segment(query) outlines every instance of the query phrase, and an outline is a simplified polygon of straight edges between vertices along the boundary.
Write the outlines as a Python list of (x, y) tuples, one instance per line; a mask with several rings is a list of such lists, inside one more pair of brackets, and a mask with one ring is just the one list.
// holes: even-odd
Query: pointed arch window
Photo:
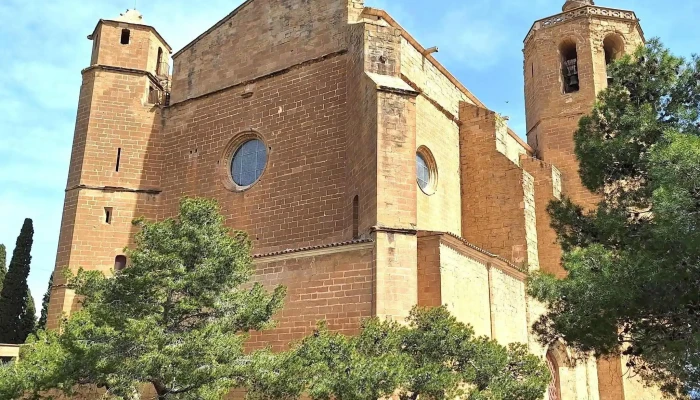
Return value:
[(547, 354), (546, 361), (552, 376), (552, 380), (548, 388), (547, 395), (548, 395), (547, 400), (561, 400), (561, 386), (558, 361), (552, 351), (549, 351)]

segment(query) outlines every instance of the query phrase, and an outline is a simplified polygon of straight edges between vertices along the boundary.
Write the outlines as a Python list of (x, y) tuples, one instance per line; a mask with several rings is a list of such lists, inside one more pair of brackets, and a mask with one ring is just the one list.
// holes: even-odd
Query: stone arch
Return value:
[(569, 38), (560, 42), (559, 47), (559, 53), (561, 60), (561, 65), (563, 89), (563, 93), (571, 93), (578, 92), (580, 88), (579, 73), (578, 46), (576, 40)]
[(552, 380), (548, 388), (546, 400), (573, 400), (577, 398), (576, 389), (576, 377), (575, 364), (566, 347), (562, 342), (558, 341), (551, 344), (546, 352), (545, 359), (552, 375)]
[(617, 32), (613, 32), (606, 35), (603, 41), (603, 46), (606, 66), (611, 63), (623, 55), (625, 51), (625, 41), (623, 35)]

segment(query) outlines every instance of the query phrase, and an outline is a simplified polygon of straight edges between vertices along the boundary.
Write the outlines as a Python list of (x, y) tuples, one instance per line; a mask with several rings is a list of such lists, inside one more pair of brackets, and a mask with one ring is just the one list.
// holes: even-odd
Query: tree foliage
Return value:
[(7, 272), (6, 257), (6, 247), (4, 244), (0, 244), (0, 291), (2, 290), (4, 279)]
[(372, 319), (365, 322), (359, 335), (355, 337), (348, 337), (330, 332), (321, 324), (315, 334), (298, 343), (291, 351), (282, 354), (260, 353), (255, 357), (252, 370), (254, 377), (250, 383), (252, 398), (257, 400), (298, 399), (305, 392), (313, 400), (362, 400), (382, 398), (396, 393), (401, 400), (430, 399), (452, 399), (462, 395), (471, 400), (540, 400), (551, 378), (545, 363), (529, 353), (524, 345), (512, 345), (508, 349), (489, 339), (476, 337), (472, 328), (457, 321), (445, 307), (430, 309), (414, 309), (406, 326), (394, 322)]
[(26, 219), (18, 237), (11, 261), (0, 294), (0, 343), (15, 344), (20, 344), (24, 343), (28, 335), (33, 331), (35, 318), (35, 311), (28, 308), (34, 304), (27, 283), (27, 279), (30, 271), (31, 255), (33, 240), (33, 224), (31, 219)]
[(565, 252), (563, 263), (569, 275), (565, 280), (557, 280), (550, 276), (535, 276), (530, 285), (531, 294), (546, 303), (551, 310), (535, 326), (543, 341), (548, 342), (560, 337), (576, 349), (601, 355), (628, 355), (628, 366), (652, 383), (660, 384), (669, 393), (681, 395), (700, 385), (700, 201), (700, 58), (694, 57), (690, 62), (674, 56), (656, 39), (632, 54), (624, 57), (612, 66), (613, 84), (600, 94), (593, 112), (581, 120), (575, 136), (576, 152), (580, 162), (580, 175), (585, 187), (601, 195), (601, 201), (595, 210), (586, 210), (567, 199), (550, 205), (553, 224)]
[(80, 271), (70, 278), (70, 286), (82, 298), (81, 309), (64, 322), (60, 332), (41, 332), (21, 349), (20, 362), (10, 368), (0, 369), (0, 398), (15, 398), (21, 393), (29, 393), (38, 398), (42, 391), (57, 389), (70, 395), (76, 385), (93, 385), (106, 391), (106, 398), (136, 399), (142, 383), (151, 385), (160, 399), (218, 399), (231, 388), (240, 386), (244, 381), (251, 356), (244, 353), (243, 345), (248, 331), (270, 327), (272, 316), (282, 305), (285, 290), (279, 287), (269, 294), (261, 285), (248, 283), (253, 271), (250, 241), (244, 233), (228, 231), (215, 202), (199, 199), (186, 199), (181, 202), (179, 218), (152, 223), (141, 220), (134, 222), (142, 228), (135, 238), (135, 248), (127, 251), (129, 266), (108, 278), (97, 272)]
[(42, 330), (46, 329), (46, 326), (48, 318), (49, 306), (50, 302), (50, 298), (53, 286), (53, 274), (52, 274), (49, 281), (47, 290), (44, 295), (42, 301), (42, 308), (40, 318), (36, 326), (36, 330)]

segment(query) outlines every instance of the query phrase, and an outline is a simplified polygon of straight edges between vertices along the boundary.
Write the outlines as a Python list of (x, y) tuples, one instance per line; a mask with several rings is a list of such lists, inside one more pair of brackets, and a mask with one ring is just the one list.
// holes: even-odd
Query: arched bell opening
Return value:
[(559, 48), (559, 52), (561, 57), (563, 90), (564, 93), (574, 93), (580, 91), (580, 85), (578, 65), (577, 43), (572, 40), (567, 40), (562, 42)]

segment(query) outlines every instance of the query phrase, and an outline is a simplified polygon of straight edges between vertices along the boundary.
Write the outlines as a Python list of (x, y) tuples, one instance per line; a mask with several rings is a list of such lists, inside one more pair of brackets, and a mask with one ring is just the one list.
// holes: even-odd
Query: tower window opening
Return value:
[(571, 41), (566, 41), (560, 47), (560, 52), (562, 59), (562, 77), (564, 89), (564, 93), (573, 93), (579, 91), (580, 87), (577, 52), (576, 43)]
[(126, 256), (122, 255), (119, 255), (115, 257), (114, 270), (116, 273), (125, 269), (127, 264), (127, 260)]
[(604, 39), (603, 44), (605, 58), (607, 78), (608, 85), (612, 84), (613, 79), (610, 68), (610, 65), (621, 56), (624, 52), (624, 42), (621, 36), (617, 34), (610, 34)]
[(128, 29), (122, 29), (121, 36), (121, 44), (124, 45), (128, 45), (130, 42), (130, 30)]
[(106, 224), (110, 224), (112, 223), (113, 215), (113, 208), (109, 207), (107, 207), (104, 209), (105, 213), (105, 222)]
[(157, 56), (156, 75), (163, 75), (163, 49), (159, 47), (158, 50)]
[(359, 196), (356, 195), (353, 200), (353, 239), (358, 239), (359, 237)]
[(119, 172), (120, 167), (121, 155), (122, 149), (118, 147), (117, 156), (115, 170), (117, 172)]

